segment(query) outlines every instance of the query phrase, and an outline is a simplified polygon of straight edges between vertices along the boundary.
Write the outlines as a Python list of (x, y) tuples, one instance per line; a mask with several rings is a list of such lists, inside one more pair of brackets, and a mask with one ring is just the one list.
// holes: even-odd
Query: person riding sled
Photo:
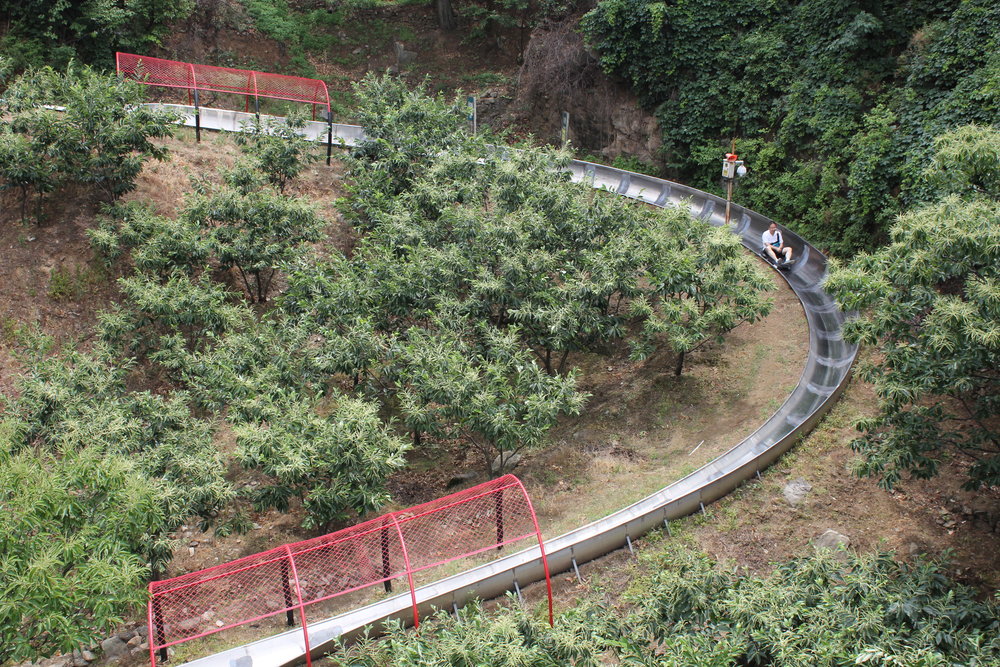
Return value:
[(785, 245), (783, 235), (778, 229), (776, 223), (772, 222), (767, 230), (762, 233), (762, 239), (763, 251), (767, 253), (773, 263), (777, 266), (784, 264), (790, 264), (793, 262), (792, 257), (793, 249), (789, 246)]

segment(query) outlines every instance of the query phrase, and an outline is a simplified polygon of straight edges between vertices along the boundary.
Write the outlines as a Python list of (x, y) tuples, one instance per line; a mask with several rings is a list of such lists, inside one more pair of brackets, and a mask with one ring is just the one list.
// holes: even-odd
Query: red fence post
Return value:
[(414, 627), (419, 629), (419, 613), (416, 599), (413, 572), (408, 553), (406, 542), (396, 517), (396, 513), (394, 512), (389, 514), (396, 528), (400, 541), (400, 545), (406, 571), (410, 591), (414, 620)]
[(307, 623), (300, 584), (294, 557), (291, 552), (290, 546), (286, 544), (285, 549), (293, 578), (294, 578), (296, 594), (298, 601), (298, 606), (305, 648), (307, 667), (311, 667), (311, 649), (309, 640)]
[(154, 615), (153, 611), (154, 607), (154, 594), (152, 590), (152, 582), (148, 583), (149, 599), (149, 603), (147, 609), (147, 639), (149, 650), (151, 667), (156, 667), (155, 647), (154, 636)]
[(517, 477), (510, 475), (520, 488), (523, 495), (528, 506), (537, 537), (539, 545), (540, 554), (544, 569), (547, 592), (550, 627), (554, 626), (554, 618), (552, 590), (550, 572), (544, 547), (544, 543), (538, 523), (536, 514), (529, 496), (521, 481)]

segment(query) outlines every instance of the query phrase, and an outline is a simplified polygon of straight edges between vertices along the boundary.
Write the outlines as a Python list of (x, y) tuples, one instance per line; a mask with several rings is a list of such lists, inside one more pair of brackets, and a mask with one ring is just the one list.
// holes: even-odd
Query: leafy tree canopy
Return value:
[(919, 477), (934, 476), (943, 457), (956, 456), (970, 464), (968, 487), (1000, 484), (1000, 371), (1000, 202), (996, 188), (996, 156), (1000, 151), (1000, 132), (993, 128), (966, 127), (941, 136), (928, 176), (932, 182), (956, 192), (901, 216), (893, 227), (891, 244), (875, 252), (858, 256), (849, 265), (832, 271), (826, 286), (845, 309), (862, 314), (844, 327), (849, 340), (879, 346), (879, 356), (861, 368), (861, 377), (873, 383), (880, 399), (880, 414), (857, 424), (864, 435), (852, 444), (864, 457), (859, 472), (878, 476), (890, 488), (905, 471)]
[(734, 137), (751, 170), (737, 195), (750, 207), (796, 227), (816, 244), (842, 253), (872, 247), (888, 240), (888, 229), (897, 213), (933, 195), (918, 174), (934, 152), (932, 137), (961, 124), (1000, 122), (1000, 53), (996, 26), (1000, 19), (1000, 6), (990, 0), (860, 2), (855, 0), (803, 0), (787, 3), (763, 3), (755, 0), (662, 2), (639, 0), (603, 0), (580, 22), (587, 40), (598, 52), (604, 69), (626, 79), (663, 128), (664, 158), (671, 176), (710, 191), (718, 188), (718, 161)]
[[(172, 136), (175, 114), (142, 106), (143, 92), (139, 84), (71, 63), (63, 73), (49, 68), (29, 70), (16, 79), (4, 94), (0, 110), (11, 118), (0, 127), (0, 149), (10, 161), (0, 172), (5, 187), (20, 187), (24, 195), (32, 188), (41, 196), (63, 182), (76, 182), (91, 186), (110, 202), (135, 189), (137, 178), (147, 159), (165, 160), (168, 150), (152, 140)], [(47, 109), (45, 105), (58, 105), (65, 109), (60, 113)]]
[(288, 197), (268, 188), (261, 188), (254, 175), (236, 170), (227, 175), (227, 186), (210, 193), (196, 195), (189, 200), (182, 214), (185, 221), (201, 229), (215, 259), (224, 268), (236, 271), (248, 296), (255, 302), (267, 301), (275, 274), (281, 264), (291, 261), (304, 251), (305, 243), (319, 240), (324, 221), (317, 214), (314, 206), (305, 199)]
[(299, 132), (305, 125), (305, 117), (301, 115), (292, 115), (280, 121), (273, 119), (262, 121), (259, 117), (243, 126), (242, 132), (235, 134), (235, 140), (254, 168), (263, 174), (269, 183), (274, 186), (282, 193), (289, 182), (293, 179), (310, 163), (318, 159), (315, 143), (306, 139)]
[(73, 649), (99, 641), (145, 598), (142, 587), (152, 571), (163, 569), (173, 548), (166, 534), (196, 514), (207, 522), (232, 498), (232, 489), (223, 476), (221, 457), (212, 444), (212, 425), (192, 416), (182, 393), (165, 397), (127, 390), (124, 382), (130, 366), (100, 347), (93, 355), (73, 353), (28, 359), (29, 371), (18, 383), (19, 398), (7, 401), (0, 426), (0, 661), (21, 660)]
[(195, 0), (30, 0), (22, 1), (4, 0), (0, 5), (0, 11), (7, 19), (7, 33), (2, 42), (4, 52), (9, 53), (19, 68), (41, 65), (65, 66), (72, 58), (103, 67), (112, 64), (114, 51), (147, 52), (150, 47), (157, 46), (166, 35), (169, 23), (189, 16), (196, 6)]
[(414, 328), (391, 349), (391, 371), (398, 385), (398, 399), (407, 423), (416, 434), (425, 431), (442, 437), (459, 439), (480, 453), (487, 476), (500, 473), (491, 467), (497, 455), (509, 456), (521, 450), (538, 447), (561, 414), (579, 414), (587, 396), (576, 390), (575, 373), (564, 377), (547, 375), (519, 345), (517, 329), (496, 330), (486, 326), (471, 335), (464, 336), (439, 322), (435, 332)]

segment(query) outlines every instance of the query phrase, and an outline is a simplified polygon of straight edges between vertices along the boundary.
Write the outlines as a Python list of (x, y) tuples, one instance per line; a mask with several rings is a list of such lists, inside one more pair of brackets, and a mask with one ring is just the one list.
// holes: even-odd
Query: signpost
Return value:
[(726, 189), (727, 193), (726, 198), (725, 225), (729, 225), (731, 214), (731, 204), (735, 180), (744, 176), (747, 172), (746, 168), (743, 160), (739, 160), (737, 154), (735, 154), (735, 139), (732, 139), (731, 152), (726, 154), (722, 162), (722, 177), (726, 184)]

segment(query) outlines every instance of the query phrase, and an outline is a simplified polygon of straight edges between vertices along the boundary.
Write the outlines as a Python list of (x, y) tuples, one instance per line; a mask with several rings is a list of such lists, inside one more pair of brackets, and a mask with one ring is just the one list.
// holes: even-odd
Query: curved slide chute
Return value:
[[(858, 349), (841, 336), (845, 315), (821, 286), (827, 270), (827, 258), (794, 232), (783, 229), (783, 233), (799, 251), (795, 265), (781, 273), (803, 305), (809, 332), (809, 353), (797, 386), (775, 413), (748, 437), (702, 468), (623, 509), (545, 542), (549, 565), (553, 573), (571, 570), (583, 563), (631, 544), (632, 540), (675, 519), (692, 513), (737, 488), (776, 460), (815, 426), (845, 387)], [(488, 599), (545, 578), (538, 547), (533, 547), (420, 588), (415, 592), (421, 615), (462, 605), (474, 598)], [(597, 164), (574, 160), (569, 167), (572, 179), (659, 207), (687, 207), (695, 217), (716, 226), (724, 226), (725, 199), (662, 179)], [(389, 619), (412, 622), (411, 598), (406, 593), (308, 625), (312, 655), (316, 658), (332, 649), (337, 638), (347, 641), (363, 633), (366, 626), (376, 626)], [(301, 630), (290, 631), (189, 662), (189, 667), (286, 667), (306, 660)], [(741, 237), (743, 245), (755, 253), (760, 247), (761, 234), (772, 220), (736, 204), (731, 207), (731, 230)], [(201, 128), (238, 132), (254, 114), (217, 109), (201, 108)], [(358, 145), (365, 137), (362, 127), (333, 124), (333, 137), (344, 146)], [(303, 135), (326, 144), (329, 126), (323, 122), (307, 123)], [(159, 105), (184, 113), (186, 125), (194, 125), (194, 107), (175, 105)]]

